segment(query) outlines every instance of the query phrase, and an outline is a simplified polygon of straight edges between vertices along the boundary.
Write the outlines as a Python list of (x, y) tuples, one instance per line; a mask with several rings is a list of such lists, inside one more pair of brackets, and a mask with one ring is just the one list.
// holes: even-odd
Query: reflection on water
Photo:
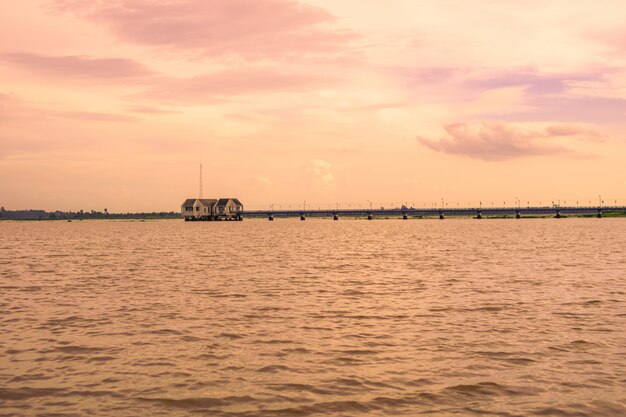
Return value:
[(177, 221), (139, 222), (0, 222), (0, 415), (114, 415), (309, 416), (465, 415), (626, 416), (626, 219), (419, 220), (340, 221), (308, 219), (305, 223), (293, 220), (196, 223)]

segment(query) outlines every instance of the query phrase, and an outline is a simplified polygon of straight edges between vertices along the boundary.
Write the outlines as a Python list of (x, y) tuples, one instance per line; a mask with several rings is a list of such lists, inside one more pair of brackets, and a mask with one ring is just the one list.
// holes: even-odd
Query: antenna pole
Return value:
[(203, 194), (202, 177), (202, 162), (200, 162), (199, 171), (199, 199), (201, 199), (203, 198)]

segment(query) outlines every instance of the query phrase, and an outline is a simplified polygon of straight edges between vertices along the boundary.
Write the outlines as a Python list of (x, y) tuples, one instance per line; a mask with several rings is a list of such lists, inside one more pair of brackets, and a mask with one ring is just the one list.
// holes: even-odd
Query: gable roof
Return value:
[(243, 206), (239, 200), (235, 198), (220, 198), (217, 203), (218, 206), (223, 206), (227, 205), (231, 200), (234, 204), (241, 206)]
[(183, 202), (182, 206), (193, 206), (194, 202), (195, 204), (196, 199), (187, 199)]
[(228, 198), (221, 198), (217, 201), (217, 205), (219, 206), (223, 206), (227, 205), (230, 199)]
[(214, 205), (217, 201), (216, 199), (199, 199), (200, 202), (206, 206), (210, 206)]

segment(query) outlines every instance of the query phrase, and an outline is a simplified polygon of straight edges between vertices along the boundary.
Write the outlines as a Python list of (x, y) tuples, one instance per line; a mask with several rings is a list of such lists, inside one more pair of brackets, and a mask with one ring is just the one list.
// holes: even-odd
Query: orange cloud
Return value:
[(97, 58), (86, 56), (50, 56), (27, 53), (6, 53), (0, 55), (0, 62), (13, 65), (45, 76), (62, 77), (68, 79), (112, 81), (126, 80), (148, 76), (153, 73), (142, 65), (130, 59), (108, 58)]
[(484, 122), (479, 124), (454, 123), (445, 125), (444, 129), (448, 136), (437, 140), (432, 140), (421, 137), (416, 138), (419, 143), (435, 151), (466, 156), (473, 158), (492, 161), (542, 155), (573, 156), (587, 156), (562, 145), (550, 143), (551, 139), (562, 137), (572, 137), (597, 140), (602, 135), (582, 127), (573, 125), (552, 125), (540, 130), (526, 129), (512, 125), (498, 122)]
[(230, 55), (248, 58), (271, 58), (309, 54), (324, 54), (340, 52), (342, 45), (355, 37), (352, 33), (328, 27), (336, 20), (331, 14), (321, 8), (289, 0), (267, 0), (261, 1), (239, 0), (185, 0), (167, 1), (145, 0), (56, 0), (51, 3), (51, 8), (58, 12), (69, 12), (82, 18), (102, 25), (118, 38), (138, 44), (196, 53), (206, 56), (219, 56)]
[(164, 78), (140, 95), (144, 98), (166, 101), (189, 103), (209, 103), (223, 101), (229, 97), (260, 93), (299, 91), (322, 87), (336, 81), (332, 78), (315, 74), (311, 75), (304, 73), (290, 73), (264, 68), (251, 68), (220, 71), (189, 78)]

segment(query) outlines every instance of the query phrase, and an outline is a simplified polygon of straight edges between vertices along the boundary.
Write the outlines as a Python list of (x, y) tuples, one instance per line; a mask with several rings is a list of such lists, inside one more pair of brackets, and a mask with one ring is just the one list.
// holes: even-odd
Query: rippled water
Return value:
[(497, 415), (502, 416), (626, 416), (626, 219), (418, 220), (306, 220), (294, 220), (194, 223), (163, 221), (1, 222), (0, 230), (0, 415), (51, 415), (134, 416), (138, 415), (283, 416)]

